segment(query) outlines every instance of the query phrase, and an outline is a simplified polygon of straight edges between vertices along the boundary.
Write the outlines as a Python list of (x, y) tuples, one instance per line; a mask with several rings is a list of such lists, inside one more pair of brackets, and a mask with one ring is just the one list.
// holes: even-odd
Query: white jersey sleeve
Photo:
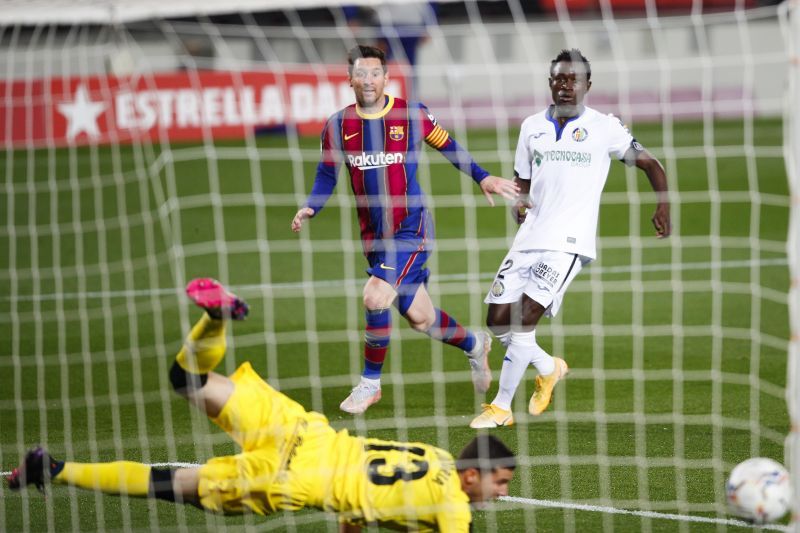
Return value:
[(608, 133), (609, 155), (618, 160), (622, 160), (634, 139), (625, 125), (616, 117), (612, 114), (608, 114), (610, 127)]
[(528, 139), (531, 120), (531, 116), (522, 123), (515, 155), (514, 166), (515, 173), (522, 179), (527, 180), (531, 180), (532, 172), (532, 168), (531, 164), (533, 160)]

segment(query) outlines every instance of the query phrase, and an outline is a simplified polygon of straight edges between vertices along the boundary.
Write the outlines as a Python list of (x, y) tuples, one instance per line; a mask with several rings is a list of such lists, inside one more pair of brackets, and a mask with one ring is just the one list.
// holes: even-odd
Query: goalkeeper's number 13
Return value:
[(427, 461), (423, 460), (425, 453), (423, 448), (391, 445), (366, 444), (365, 451), (405, 451), (412, 455), (420, 457), (420, 459), (411, 459), (410, 464), (401, 464), (395, 465), (393, 470), (390, 474), (382, 473), (381, 469), (385, 466), (387, 462), (385, 458), (378, 457), (369, 461), (368, 466), (368, 475), (369, 479), (373, 484), (382, 486), (391, 485), (400, 480), (407, 481), (411, 481), (422, 478), (428, 473), (429, 465)]

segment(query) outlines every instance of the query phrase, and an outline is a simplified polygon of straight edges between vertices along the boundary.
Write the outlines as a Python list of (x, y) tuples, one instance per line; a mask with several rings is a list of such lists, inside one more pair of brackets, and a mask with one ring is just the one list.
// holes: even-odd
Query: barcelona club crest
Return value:
[(391, 140), (398, 141), (402, 140), (404, 137), (404, 126), (394, 125), (396, 126), (390, 126), (389, 132), (389, 136)]
[(584, 128), (580, 127), (573, 130), (572, 135), (573, 140), (577, 142), (581, 142), (585, 140), (588, 136), (588, 131)]

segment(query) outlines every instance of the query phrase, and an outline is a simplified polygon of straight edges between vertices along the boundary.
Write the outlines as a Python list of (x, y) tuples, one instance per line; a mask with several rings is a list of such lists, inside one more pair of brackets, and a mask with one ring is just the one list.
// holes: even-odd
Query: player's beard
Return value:
[(582, 104), (578, 103), (571, 103), (567, 104), (555, 104), (554, 117), (557, 118), (571, 118), (579, 115), (582, 109)]
[(377, 88), (373, 88), (369, 91), (365, 91), (363, 87), (359, 94), (357, 99), (360, 107), (364, 108), (368, 108), (376, 106), (380, 100), (383, 95), (381, 91), (380, 93)]

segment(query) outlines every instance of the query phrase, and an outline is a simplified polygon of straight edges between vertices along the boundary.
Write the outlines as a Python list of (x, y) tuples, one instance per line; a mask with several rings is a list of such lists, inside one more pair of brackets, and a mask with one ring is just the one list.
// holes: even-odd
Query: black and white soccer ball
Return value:
[(791, 507), (792, 491), (789, 473), (782, 465), (772, 459), (758, 457), (748, 459), (738, 464), (732, 471), (726, 483), (726, 493), (728, 505), (731, 513), (739, 517), (757, 524), (763, 524), (776, 521), (783, 517)]

